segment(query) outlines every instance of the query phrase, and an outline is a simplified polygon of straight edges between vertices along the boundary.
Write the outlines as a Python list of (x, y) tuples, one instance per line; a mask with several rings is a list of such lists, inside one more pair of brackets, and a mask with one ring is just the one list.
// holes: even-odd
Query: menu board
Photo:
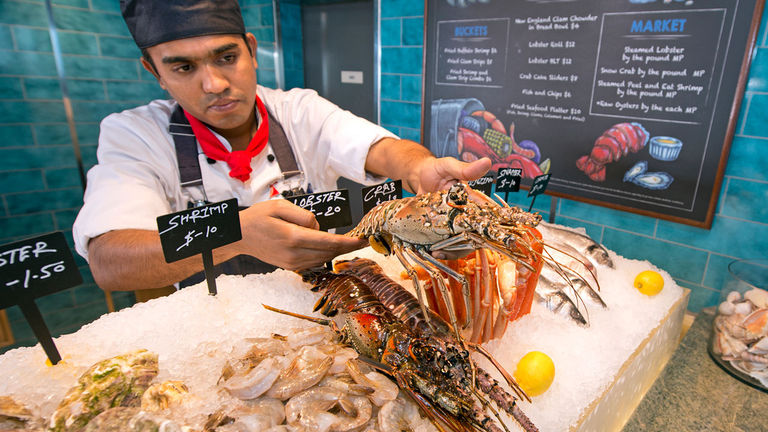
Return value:
[(452, 156), (467, 161), (488, 156), (493, 162), (492, 172), (507, 168), (522, 169), (523, 187), (530, 187), (532, 179), (543, 174), (552, 174), (546, 193), (702, 227), (711, 226), (731, 139), (733, 135), (764, 0), (723, 1), (585, 0), (428, 0), (426, 14), (423, 126), (426, 144), (437, 156)]

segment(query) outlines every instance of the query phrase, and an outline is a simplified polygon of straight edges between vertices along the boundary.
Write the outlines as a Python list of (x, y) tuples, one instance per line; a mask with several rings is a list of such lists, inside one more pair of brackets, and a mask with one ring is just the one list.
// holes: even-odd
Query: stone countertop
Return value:
[(718, 366), (710, 356), (707, 349), (714, 316), (714, 308), (708, 308), (698, 314), (691, 327), (663, 371), (643, 399), (624, 427), (622, 432), (671, 431), (768, 431), (768, 393), (755, 388), (737, 379)]

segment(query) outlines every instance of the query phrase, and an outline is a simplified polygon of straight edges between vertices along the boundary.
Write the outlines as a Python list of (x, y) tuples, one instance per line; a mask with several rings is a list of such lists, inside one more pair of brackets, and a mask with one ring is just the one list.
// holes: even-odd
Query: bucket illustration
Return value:
[(479, 100), (472, 98), (465, 98), (463, 99), (440, 99), (432, 101), (431, 110), (430, 150), (438, 157), (453, 157), (458, 158), (457, 130), (463, 117), (479, 110), (485, 110), (484, 106)]

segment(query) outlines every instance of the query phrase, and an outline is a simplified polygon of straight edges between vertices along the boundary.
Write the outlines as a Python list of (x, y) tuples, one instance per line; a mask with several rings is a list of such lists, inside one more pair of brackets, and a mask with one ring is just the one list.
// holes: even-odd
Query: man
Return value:
[(181, 1), (121, 0), (122, 15), (143, 55), (142, 64), (173, 98), (108, 116), (101, 124), (97, 165), (89, 171), (85, 202), (73, 228), (77, 251), (88, 260), (96, 282), (104, 290), (131, 290), (169, 286), (203, 270), (200, 256), (167, 264), (164, 259), (155, 220), (157, 216), (181, 210), (200, 202), (215, 202), (236, 197), (240, 206), (242, 240), (214, 250), (214, 262), (235, 265), (234, 274), (273, 270), (275, 266), (294, 270), (314, 266), (365, 245), (364, 241), (320, 231), (313, 214), (279, 197), (294, 190), (334, 190), (339, 175), (370, 185), (386, 178), (402, 179), (406, 189), (416, 193), (443, 189), (456, 181), (480, 178), (491, 166), (488, 159), (466, 164), (450, 158), (435, 159), (423, 145), (397, 138), (388, 131), (340, 109), (310, 90), (278, 91), (257, 86), (256, 38), (245, 31), (237, 0)]

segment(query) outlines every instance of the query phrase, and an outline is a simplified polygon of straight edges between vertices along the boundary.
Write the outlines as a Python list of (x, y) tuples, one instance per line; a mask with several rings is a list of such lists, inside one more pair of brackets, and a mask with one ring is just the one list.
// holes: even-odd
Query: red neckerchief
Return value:
[(244, 182), (248, 180), (252, 171), (251, 164), (252, 158), (260, 153), (267, 145), (269, 133), (268, 130), (268, 117), (266, 109), (261, 100), (256, 95), (256, 106), (257, 106), (261, 123), (246, 149), (230, 152), (202, 122), (194, 117), (185, 110), (184, 113), (189, 122), (194, 134), (198, 141), (204, 153), (210, 158), (221, 161), (225, 161), (230, 167), (229, 175)]

